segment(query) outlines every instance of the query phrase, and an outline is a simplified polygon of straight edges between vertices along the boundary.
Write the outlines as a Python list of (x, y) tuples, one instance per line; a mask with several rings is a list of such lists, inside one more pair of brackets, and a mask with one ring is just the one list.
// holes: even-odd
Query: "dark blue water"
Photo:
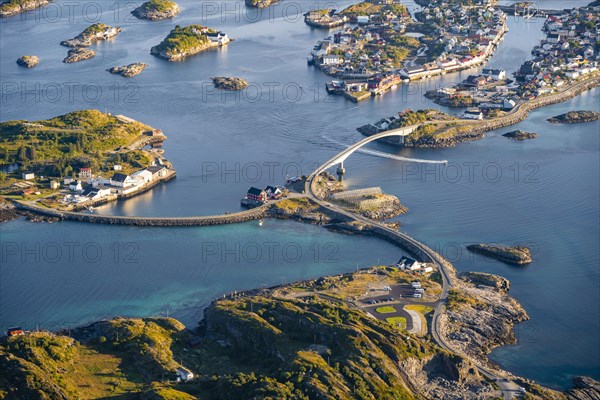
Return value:
[[(285, 2), (267, 11), (246, 11), (241, 2), (219, 3), (180, 1), (183, 13), (172, 21), (149, 22), (126, 19), (125, 2), (103, 5), (101, 22), (125, 27), (116, 40), (93, 47), (99, 53), (94, 59), (70, 65), (61, 63), (68, 50), (57, 43), (74, 36), (94, 21), (92, 9), (81, 3), (69, 14), (65, 2), (58, 1), (54, 6), (0, 22), (1, 120), (46, 118), (82, 108), (95, 108), (132, 117), (163, 130), (169, 136), (164, 153), (178, 171), (177, 179), (136, 198), (98, 208), (98, 213), (128, 215), (197, 215), (239, 210), (239, 201), (249, 186), (282, 183), (285, 177), (306, 173), (341, 149), (340, 145), (361, 139), (355, 128), (406, 108), (434, 108), (455, 113), (421, 97), (426, 90), (459, 81), (477, 69), (400, 87), (376, 100), (356, 104), (326, 95), (323, 86), (328, 79), (304, 61), (314, 43), (328, 34), (303, 25), (297, 3), (306, 9), (314, 4)], [(532, 320), (518, 326), (519, 345), (497, 349), (492, 358), (508, 369), (550, 386), (565, 387), (573, 375), (584, 374), (600, 379), (599, 213), (599, 124), (551, 125), (545, 118), (573, 109), (599, 109), (600, 90), (594, 90), (570, 101), (532, 112), (528, 119), (514, 127), (489, 133), (486, 139), (447, 149), (400, 149), (384, 144), (372, 144), (372, 148), (409, 157), (450, 160), (446, 170), (432, 164), (412, 164), (356, 153), (346, 161), (350, 187), (378, 186), (398, 196), (411, 211), (400, 219), (403, 229), (441, 251), (461, 270), (478, 270), (501, 274), (512, 281), (512, 294), (525, 306)], [(360, 265), (392, 262), (400, 251), (375, 239), (344, 236), (296, 223), (269, 221), (260, 229), (256, 223), (212, 228), (148, 229), (63, 223), (48, 225), (16, 221), (0, 227), (4, 259), (0, 273), (1, 323), (52, 327), (80, 323), (115, 315), (151, 315), (169, 312), (192, 325), (201, 315), (201, 307), (223, 293), (298, 279), (350, 270)], [(224, 30), (237, 40), (225, 49), (203, 53), (182, 63), (169, 63), (149, 55), (150, 47), (160, 42), (175, 24), (199, 23)], [(542, 36), (540, 20), (508, 19), (510, 31), (489, 65), (514, 71)], [(463, 245), (474, 242), (527, 243), (535, 250), (535, 263), (517, 268), (466, 254)], [(281, 245), (298, 242), (303, 255), (297, 263), (283, 256), (254, 263), (250, 252), (240, 259), (219, 259), (221, 247), (214, 258), (214, 243), (238, 244), (248, 252), (272, 240)], [(212, 89), (210, 78), (216, 75), (238, 75), (252, 82), (247, 92), (225, 95)], [(106, 73), (105, 68), (140, 61), (150, 65), (141, 75), (129, 80)], [(333, 241), (339, 247), (338, 263), (324, 263), (322, 250), (315, 260), (313, 241), (323, 246)], [(538, 132), (539, 138), (521, 143), (502, 138), (501, 134), (516, 128)], [(41, 56), (40, 66), (30, 70), (18, 67), (14, 60), (25, 53)], [(540, 7), (567, 7), (550, 0), (539, 2)], [(78, 244), (72, 261), (67, 256), (70, 242)], [(124, 263), (134, 249), (137, 263)], [(102, 256), (96, 263), (93, 252), (99, 248)], [(13, 244), (29, 246), (14, 253)], [(210, 257), (202, 262), (203, 246)], [(561, 1), (576, 6), (585, 2)], [(51, 10), (63, 12), (56, 19)], [(59, 247), (61, 257), (52, 256)]]

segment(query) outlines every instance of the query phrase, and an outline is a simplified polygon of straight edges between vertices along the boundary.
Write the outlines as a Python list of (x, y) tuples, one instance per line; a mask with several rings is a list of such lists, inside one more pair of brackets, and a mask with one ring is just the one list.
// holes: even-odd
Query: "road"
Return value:
[[(422, 243), (403, 233), (393, 229), (382, 223), (348, 211), (336, 205), (320, 199), (314, 192), (314, 179), (331, 166), (367, 143), (380, 138), (392, 135), (392, 131), (386, 131), (369, 137), (354, 144), (336, 155), (316, 169), (307, 179), (305, 183), (305, 195), (320, 206), (335, 214), (344, 216), (349, 219), (372, 226), (375, 232), (383, 236), (394, 236), (404, 243), (414, 247), (421, 252), (421, 261), (433, 263), (439, 269), (442, 280), (442, 291), (438, 305), (434, 309), (431, 332), (433, 338), (440, 347), (452, 353), (460, 354), (451, 348), (440, 333), (440, 318), (444, 313), (448, 295), (453, 283), (445, 261), (441, 256)], [(520, 386), (509, 380), (504, 381), (504, 377), (491, 370), (479, 365), (476, 361), (472, 360), (480, 374), (497, 383), (502, 392), (503, 398), (509, 400), (518, 392)]]

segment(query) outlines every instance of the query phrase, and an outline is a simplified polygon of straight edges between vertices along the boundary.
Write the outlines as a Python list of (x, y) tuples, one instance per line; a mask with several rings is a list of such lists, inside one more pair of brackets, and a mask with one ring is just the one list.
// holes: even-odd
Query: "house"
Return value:
[(22, 175), (22, 179), (25, 180), (31, 180), (35, 179), (35, 174), (32, 172), (23, 172)]
[(13, 336), (17, 336), (24, 335), (24, 332), (21, 327), (16, 327), (12, 328), (9, 328), (7, 331), (7, 336), (11, 337)]
[(490, 77), (495, 80), (502, 80), (506, 78), (506, 72), (505, 70), (497, 69), (490, 69), (484, 68), (482, 72), (483, 75), (486, 76)]
[(116, 171), (120, 171), (122, 170), (122, 166), (118, 164), (116, 164), (113, 166), (113, 170)]
[(322, 65), (339, 65), (343, 63), (344, 62), (344, 58), (342, 56), (334, 54), (327, 54), (322, 57)]
[(479, 120), (483, 119), (483, 115), (481, 111), (477, 108), (472, 108), (474, 109), (467, 109), (460, 117), (464, 119)]
[(187, 381), (188, 381), (194, 378), (194, 374), (188, 369), (182, 366), (181, 366), (176, 369), (176, 373), (178, 380)]
[(248, 188), (247, 197), (250, 201), (251, 200), (259, 202), (266, 202), (268, 197), (266, 191), (255, 187)]
[(135, 172), (131, 176), (131, 177), (139, 182), (139, 184), (144, 184), (149, 182), (153, 180), (153, 176), (152, 172), (151, 172), (146, 169)]
[(53, 179), (50, 183), (50, 189), (54, 189), (52, 190), (58, 189), (60, 185), (58, 181), (54, 180)]
[(413, 259), (404, 256), (398, 261), (397, 265), (400, 269), (407, 270), (411, 270), (411, 271), (420, 269), (422, 267), (421, 263)]
[(368, 24), (369, 22), (369, 16), (357, 16), (357, 23), (360, 24)]
[(125, 187), (133, 185), (137, 182), (136, 181), (128, 175), (120, 173), (115, 173), (110, 179), (110, 184), (114, 186), (121, 187)]
[(92, 177), (92, 173), (91, 168), (81, 168), (79, 172), (79, 178), (82, 179), (91, 179)]
[(224, 45), (230, 42), (230, 39), (227, 34), (224, 33), (219, 31), (220, 32), (207, 32), (206, 35), (211, 42), (216, 44), (220, 46)]
[(552, 33), (547, 36), (547, 41), (550, 43), (556, 44), (560, 42), (561, 38), (561, 35), (559, 34)]
[(72, 181), (69, 185), (69, 189), (72, 191), (78, 192), (82, 192), (83, 190), (83, 188), (80, 180), (75, 180), (77, 181)]
[(81, 194), (82, 197), (85, 197), (90, 200), (98, 200), (109, 195), (110, 195), (110, 189), (108, 188), (99, 188), (89, 187), (85, 189), (84, 189), (82, 193)]
[(147, 168), (145, 169), (148, 171), (152, 174), (152, 179), (159, 179), (167, 175), (168, 173), (168, 169), (166, 166), (162, 165), (154, 165)]
[(280, 188), (271, 186), (267, 186), (265, 189), (265, 190), (267, 194), (270, 199), (278, 199), (282, 197), (283, 195), (283, 193)]

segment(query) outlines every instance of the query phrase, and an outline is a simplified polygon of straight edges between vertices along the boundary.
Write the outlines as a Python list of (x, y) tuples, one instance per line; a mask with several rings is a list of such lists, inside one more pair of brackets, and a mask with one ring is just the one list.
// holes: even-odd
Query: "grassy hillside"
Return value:
[(114, 162), (119, 162), (132, 168), (145, 167), (152, 161), (148, 155), (140, 151), (128, 151), (125, 147), (144, 137), (144, 133), (153, 129), (149, 126), (136, 122), (126, 123), (111, 115), (95, 110), (83, 110), (73, 112), (47, 120), (33, 121), (9, 121), (0, 123), (0, 163), (6, 164), (17, 163), (23, 164), (27, 169), (36, 170), (41, 174), (53, 176), (67, 176), (82, 167), (91, 167), (96, 170), (107, 167)]

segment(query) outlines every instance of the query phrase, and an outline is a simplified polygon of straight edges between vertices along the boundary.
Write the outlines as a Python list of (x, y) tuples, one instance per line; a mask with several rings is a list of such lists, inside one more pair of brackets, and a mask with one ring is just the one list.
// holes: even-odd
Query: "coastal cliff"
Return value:
[(33, 10), (40, 7), (44, 6), (50, 3), (50, 0), (8, 0), (0, 3), (0, 17), (7, 17), (19, 14), (24, 12)]

